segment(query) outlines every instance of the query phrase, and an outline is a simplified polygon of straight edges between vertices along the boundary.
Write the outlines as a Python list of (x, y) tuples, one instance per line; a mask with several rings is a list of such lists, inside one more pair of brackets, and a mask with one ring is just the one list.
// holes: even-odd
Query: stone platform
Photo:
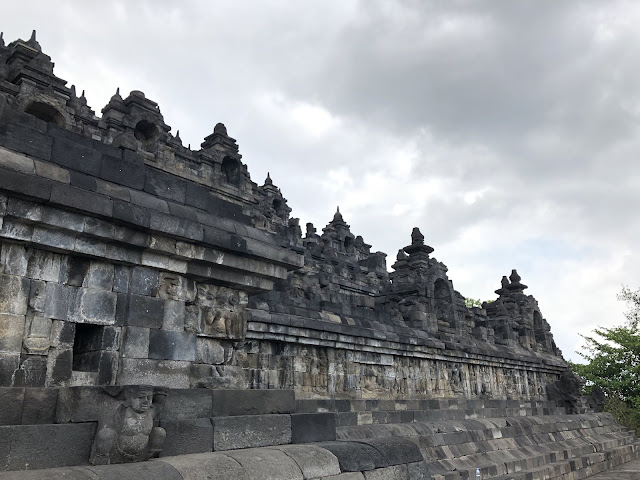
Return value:
[[(14, 425), (0, 426), (0, 433), (5, 445), (0, 470), (25, 470), (0, 473), (0, 479), (71, 478), (174, 478), (183, 480), (206, 478), (285, 478), (390, 479), (474, 480), (478, 471), (482, 479), (515, 480), (584, 479), (640, 457), (640, 443), (633, 433), (616, 424), (609, 414), (588, 412), (571, 414), (551, 401), (433, 399), (413, 400), (295, 400), (292, 391), (213, 391), (206, 389), (169, 391), (160, 423), (167, 431), (166, 445), (158, 460), (126, 465), (88, 466), (89, 445), (98, 421), (95, 405), (107, 399), (97, 389), (76, 387), (59, 391), (57, 403), (46, 417), (45, 403), (36, 403), (37, 392), (22, 392), (24, 399), (21, 414), (13, 413)], [(3, 389), (3, 399), (20, 392), (15, 389)], [(39, 419), (29, 412), (43, 411)], [(67, 467), (41, 470), (48, 466)], [(12, 420), (5, 415), (4, 424)]]
[(448, 480), (472, 478), (519, 479), (584, 478), (638, 457), (638, 440), (606, 416), (586, 409), (580, 384), (554, 342), (550, 326), (516, 270), (501, 279), (495, 300), (470, 308), (417, 227), (410, 234), (410, 244), (399, 249), (389, 270), (386, 253), (374, 251), (347, 223), (338, 209), (321, 233), (309, 222), (305, 233), (269, 174), (261, 186), (252, 180), (237, 143), (221, 122), (194, 150), (167, 126), (157, 103), (135, 90), (122, 97), (118, 89), (98, 116), (84, 96), (53, 72), (54, 64), (33, 35), (7, 44), (0, 38), (0, 478), (173, 478), (178, 479), (231, 478), (333, 478), (340, 480), (406, 478)]

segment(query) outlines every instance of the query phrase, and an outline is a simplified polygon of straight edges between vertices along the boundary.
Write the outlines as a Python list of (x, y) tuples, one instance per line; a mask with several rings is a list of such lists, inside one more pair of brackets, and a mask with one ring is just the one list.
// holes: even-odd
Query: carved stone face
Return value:
[(131, 390), (127, 392), (127, 402), (130, 407), (137, 413), (145, 413), (151, 408), (153, 400), (153, 391), (148, 389), (139, 389), (137, 390)]

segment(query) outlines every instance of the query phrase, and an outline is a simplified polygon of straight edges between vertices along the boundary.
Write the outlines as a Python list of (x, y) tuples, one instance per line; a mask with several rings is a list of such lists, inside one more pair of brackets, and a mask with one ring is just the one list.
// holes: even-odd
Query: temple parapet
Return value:
[[(81, 94), (54, 75), (52, 59), (43, 53), (34, 33), (28, 41), (0, 42), (0, 329), (12, 332), (0, 346), (0, 386), (150, 385), (154, 387), (289, 388), (303, 397), (395, 398), (422, 397), (539, 397), (566, 367), (534, 299), (526, 294), (517, 272), (503, 282), (497, 301), (469, 309), (418, 228), (412, 230), (410, 244), (399, 250), (391, 271), (387, 270), (386, 253), (376, 252), (349, 226), (339, 209), (321, 232), (308, 222), (305, 233), (270, 173), (260, 187), (252, 181), (237, 142), (219, 122), (196, 151), (184, 146), (178, 132), (173, 134), (156, 103), (137, 90), (124, 97), (117, 90), (98, 117)], [(102, 455), (112, 455), (106, 439)]]

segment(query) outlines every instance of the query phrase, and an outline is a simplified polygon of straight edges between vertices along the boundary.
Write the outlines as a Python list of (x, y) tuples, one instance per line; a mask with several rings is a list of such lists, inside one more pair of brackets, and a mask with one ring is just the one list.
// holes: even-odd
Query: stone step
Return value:
[(338, 426), (345, 426), (375, 424), (390, 424), (445, 420), (464, 420), (484, 418), (495, 418), (501, 415), (510, 416), (526, 416), (559, 415), (566, 414), (565, 408), (556, 407), (552, 408), (485, 409), (443, 410), (386, 410), (355, 412), (336, 412)]
[(582, 475), (606, 467), (614, 462), (630, 461), (640, 446), (634, 433), (615, 423), (611, 415), (590, 413), (570, 415), (550, 415), (425, 422), (360, 425), (337, 428), (338, 438), (342, 440), (360, 440), (373, 438), (398, 436), (408, 438), (419, 445), (432, 476), (437, 480), (448, 480), (475, 479), (476, 468), (480, 468), (481, 478), (514, 478), (530, 480), (559, 478), (563, 475), (575, 475), (570, 479), (583, 478), (575, 476), (577, 470)]
[[(605, 459), (608, 452), (612, 452), (629, 445), (633, 445), (636, 439), (630, 438), (625, 441), (612, 441), (600, 442), (596, 439), (585, 439), (581, 444), (577, 442), (551, 442), (533, 447), (489, 451), (450, 459), (428, 462), (429, 469), (433, 473), (449, 475), (454, 474), (454, 478), (466, 478), (466, 475), (475, 475), (476, 468), (480, 468), (483, 478), (489, 478), (498, 475), (528, 470), (561, 461), (585, 457), (596, 454)], [(427, 459), (430, 453), (423, 451), (423, 454)]]
[[(391, 411), (474, 411), (479, 412), (486, 409), (497, 409), (503, 412), (507, 409), (518, 410), (523, 410), (523, 415), (527, 414), (524, 410), (539, 409), (559, 410), (559, 408), (555, 402), (546, 400), (517, 400), (495, 399), (433, 399), (393, 400), (358, 399), (296, 399), (296, 411), (302, 413), (327, 412), (358, 412)], [(565, 413), (564, 409), (560, 409)]]
[[(514, 470), (504, 474), (492, 475), (490, 468), (481, 469), (481, 479), (503, 480), (551, 480), (555, 479), (576, 480), (587, 478), (620, 465), (640, 458), (640, 442), (601, 452), (592, 453), (554, 461), (550, 461), (546, 458), (537, 465), (526, 469)], [(476, 478), (475, 469), (471, 471), (460, 471), (443, 474), (432, 474), (432, 480), (456, 480), (467, 479), (472, 480)]]
[(96, 422), (56, 425), (16, 425), (0, 426), (0, 471), (46, 468), (88, 464), (91, 445), (95, 434)]
[(389, 424), (377, 424), (346, 426), (338, 426), (337, 433), (339, 439), (364, 438), (394, 436), (417, 436), (435, 439), (432, 445), (461, 443), (472, 441), (492, 440), (524, 435), (528, 436), (575, 430), (596, 428), (598, 433), (602, 433), (622, 431), (623, 427), (617, 425), (609, 414), (579, 414), (569, 415), (493, 418), (484, 419), (420, 422)]

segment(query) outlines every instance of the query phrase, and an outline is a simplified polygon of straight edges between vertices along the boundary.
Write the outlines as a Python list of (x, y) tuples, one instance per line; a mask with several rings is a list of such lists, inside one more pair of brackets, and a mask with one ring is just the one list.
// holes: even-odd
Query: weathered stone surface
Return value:
[(77, 290), (74, 300), (69, 303), (68, 320), (78, 323), (86, 323), (102, 325), (112, 325), (115, 323), (116, 309), (116, 302), (117, 296), (115, 292), (89, 288), (81, 288)]
[(119, 402), (115, 397), (102, 390), (100, 387), (79, 386), (77, 387), (66, 387), (58, 389), (58, 399), (56, 407), (56, 412), (55, 423), (64, 423), (95, 422), (99, 420), (101, 416), (108, 412), (113, 412), (116, 408)]
[(5, 145), (8, 149), (17, 151), (44, 160), (49, 160), (52, 155), (52, 139), (48, 136), (28, 126), (10, 124), (6, 126), (6, 141)]
[(25, 315), (27, 310), (27, 304), (30, 287), (30, 283), (29, 279), (13, 275), (0, 275), (0, 314), (4, 314)]
[(190, 362), (165, 360), (157, 360), (135, 359), (123, 358), (120, 363), (119, 376), (119, 383), (124, 384), (144, 384), (169, 387), (170, 388), (190, 388), (190, 376), (191, 366)]
[(196, 342), (196, 362), (215, 365), (224, 363), (225, 359), (225, 351), (219, 340), (203, 337), (197, 337)]
[(61, 320), (67, 320), (69, 309), (69, 301), (72, 296), (72, 289), (59, 283), (49, 282), (46, 287), (45, 314), (49, 318)]
[(387, 467), (388, 463), (382, 458), (379, 451), (372, 447), (363, 443), (349, 442), (321, 442), (316, 445), (327, 450), (334, 454), (337, 458), (339, 462), (341, 471), (348, 472), (364, 471)]
[(129, 295), (128, 310), (126, 320), (127, 325), (158, 329), (161, 329), (164, 316), (164, 300), (155, 298), (137, 295)]
[(330, 412), (324, 413), (304, 413), (291, 415), (292, 437), (292, 443), (306, 443), (328, 441), (336, 440), (336, 428), (335, 413)]
[(57, 137), (53, 143), (53, 149), (51, 159), (56, 164), (94, 176), (98, 176), (100, 170), (101, 160), (101, 154), (92, 149), (67, 139)]
[(253, 415), (272, 414), (291, 413), (295, 411), (295, 398), (292, 390), (213, 390), (213, 416)]
[(167, 299), (164, 306), (164, 316), (162, 326), (162, 330), (180, 331), (184, 331), (185, 314), (186, 314), (184, 301), (180, 301)]
[(24, 245), (9, 243), (2, 243), (0, 265), (4, 265), (4, 273), (19, 276), (26, 276), (28, 261), (33, 250), (27, 249)]
[(16, 425), (21, 423), (24, 398), (25, 393), (24, 388), (12, 387), (0, 387), (0, 405), (3, 405), (0, 409), (0, 425)]
[(109, 155), (103, 155), (100, 172), (100, 178), (122, 185), (137, 189), (142, 189), (145, 183), (145, 172), (144, 163), (142, 158), (132, 159), (117, 158)]
[(302, 472), (295, 461), (282, 452), (274, 449), (249, 449), (247, 450), (226, 452), (226, 454), (238, 462), (243, 468), (250, 479), (255, 479), (274, 480), (278, 479), (285, 480), (303, 480)]
[(206, 389), (170, 389), (161, 412), (161, 419), (166, 420), (201, 418), (207, 418), (212, 416), (212, 394), (210, 390)]
[(25, 392), (21, 420), (21, 424), (51, 424), (55, 423), (55, 416), (57, 406), (58, 394), (58, 389), (38, 388), (25, 388)]
[(161, 454), (162, 457), (204, 452), (209, 452), (213, 451), (213, 427), (209, 418), (196, 418), (192, 419), (163, 420), (160, 425), (166, 430), (167, 436)]
[(346, 472), (335, 476), (327, 477), (321, 477), (321, 480), (364, 480), (364, 476), (363, 473), (359, 472)]
[(0, 472), (0, 479), (7, 480), (40, 480), (44, 478), (48, 480), (96, 480), (96, 475), (92, 472), (82, 467), (64, 467), (60, 468), (55, 468), (47, 469), (46, 472), (40, 469), (36, 470), (18, 471), (7, 473)]
[(166, 331), (158, 329), (151, 329), (149, 336), (149, 359), (172, 360), (186, 361), (193, 362), (196, 358), (196, 338), (195, 334), (188, 332)]
[(214, 451), (287, 444), (291, 442), (291, 420), (289, 415), (277, 415), (257, 415), (226, 417), (213, 417), (214, 433)]
[(148, 358), (149, 352), (149, 328), (129, 326), (125, 328), (122, 347), (122, 353), (124, 357), (131, 358)]
[(314, 445), (282, 445), (284, 446), (268, 447), (271, 449), (276, 449), (281, 451), (294, 460), (301, 471), (305, 480), (341, 474), (338, 459), (329, 451)]
[(95, 427), (93, 423), (83, 424), (47, 425), (32, 425), (0, 426), (0, 437), (10, 438), (10, 450), (8, 456), (0, 459), (0, 469), (21, 470), (27, 467), (31, 469), (77, 465), (86, 463), (88, 459)]
[(11, 353), (21, 353), (23, 333), (25, 328), (25, 315), (0, 314), (0, 352)]
[(137, 480), (146, 479), (179, 480), (184, 480), (180, 473), (170, 465), (164, 462), (155, 461), (129, 464), (84, 467), (89, 471), (96, 475), (98, 480)]
[(3, 385), (14, 385), (14, 375), (20, 364), (20, 355), (15, 353), (0, 353), (0, 383)]
[(83, 287), (106, 290), (111, 291), (113, 287), (114, 277), (114, 266), (106, 263), (98, 262), (91, 262), (91, 263), (83, 282)]
[(237, 461), (221, 453), (202, 453), (200, 454), (185, 455), (174, 457), (163, 457), (158, 461), (171, 465), (181, 474), (183, 479), (200, 480), (210, 480), (216, 477), (222, 479), (250, 480), (243, 466)]
[(145, 180), (144, 191), (156, 196), (181, 203), (184, 203), (186, 190), (186, 182), (173, 175), (155, 170), (150, 169), (147, 173)]
[(407, 438), (397, 437), (385, 438), (361, 439), (357, 441), (366, 444), (377, 450), (387, 465), (393, 465), (410, 463), (423, 461), (423, 457), (417, 444)]
[(392, 480), (408, 478), (408, 473), (406, 465), (396, 465), (364, 472), (365, 480)]

